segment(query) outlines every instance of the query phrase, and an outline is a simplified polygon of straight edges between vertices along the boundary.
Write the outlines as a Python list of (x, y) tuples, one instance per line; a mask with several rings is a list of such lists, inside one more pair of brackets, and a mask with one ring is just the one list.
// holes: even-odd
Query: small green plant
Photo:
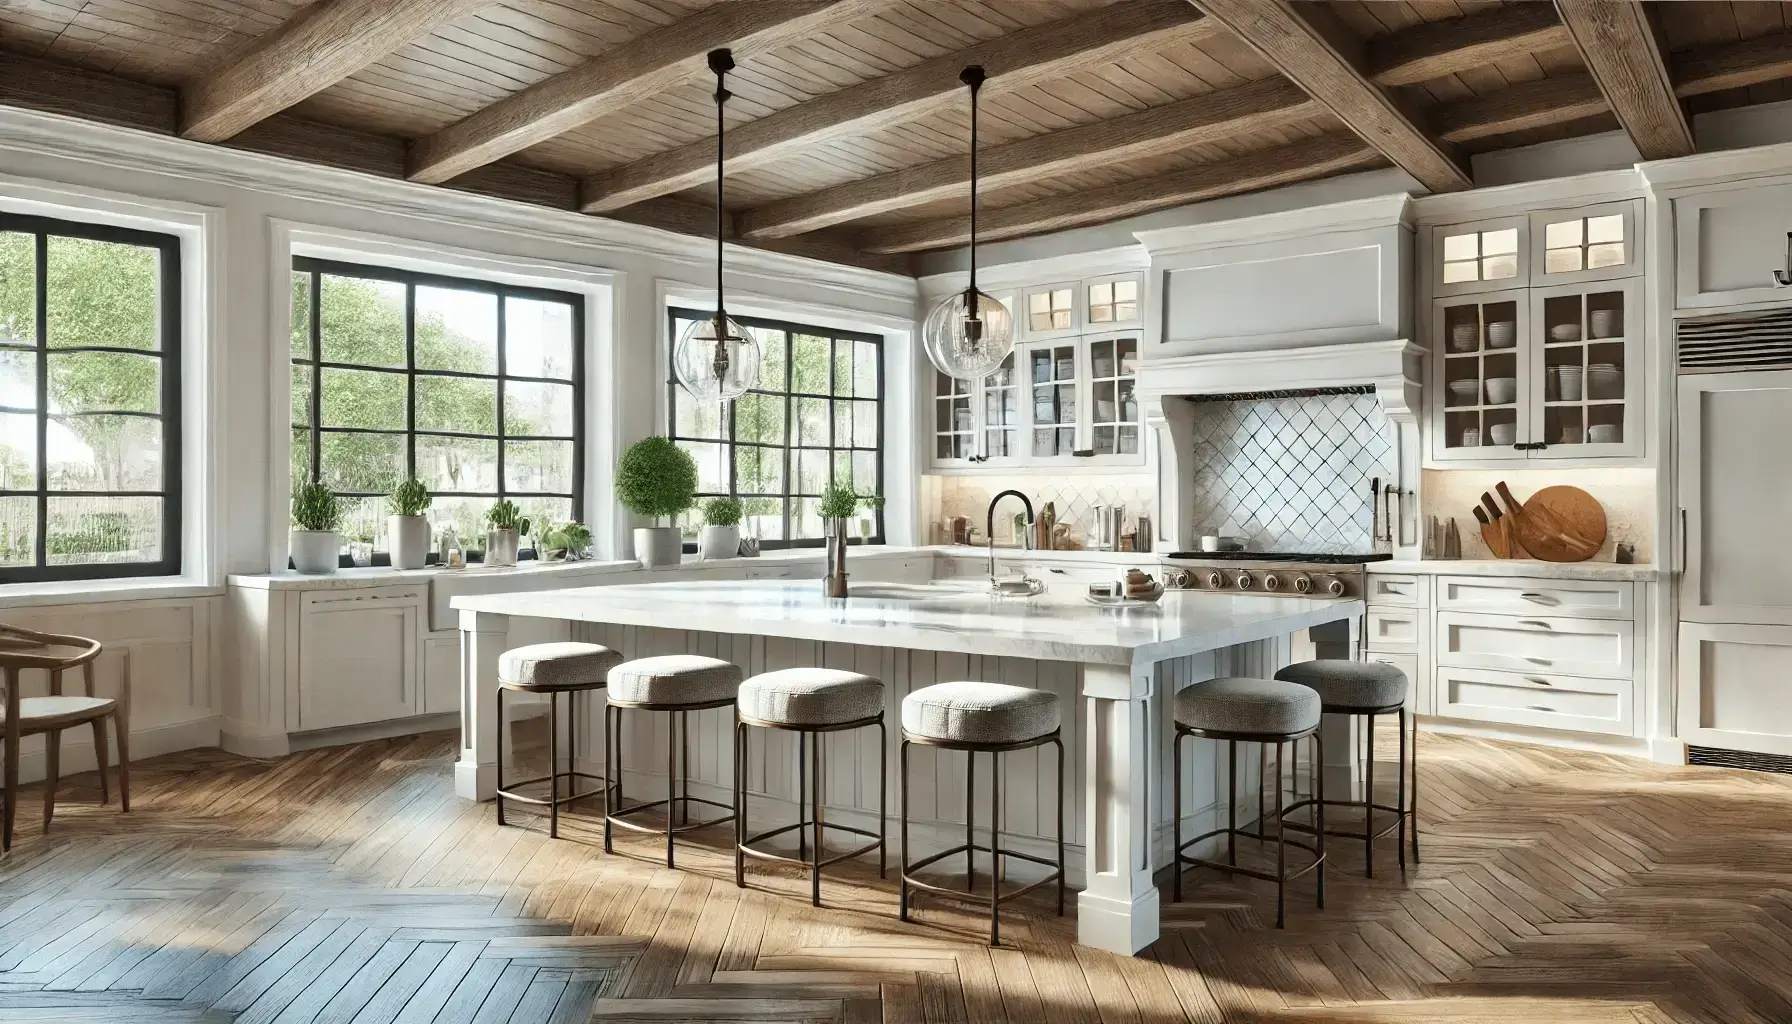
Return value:
[(492, 529), (514, 529), (518, 534), (527, 535), (531, 532), (531, 521), (522, 515), (517, 505), (508, 499), (502, 499), (486, 513), (485, 520)]
[(715, 497), (703, 504), (703, 514), (708, 525), (721, 527), (736, 526), (740, 523), (744, 511), (742, 501), (731, 497)]
[(432, 498), (429, 492), (419, 480), (412, 478), (398, 484), (389, 497), (388, 508), (390, 514), (402, 516), (417, 516), (422, 514), (431, 506)]
[(819, 514), (824, 518), (851, 518), (861, 506), (868, 508), (882, 508), (883, 500), (881, 496), (873, 494), (860, 495), (849, 486), (836, 484), (825, 491), (820, 501)]
[(592, 538), (591, 530), (583, 524), (575, 521), (571, 521), (547, 527), (540, 539), (540, 546), (548, 551), (561, 550), (569, 552), (581, 551), (590, 546)]
[(637, 441), (626, 450), (618, 464), (615, 483), (618, 500), (631, 512), (658, 520), (680, 514), (692, 506), (697, 483), (697, 468), (690, 454), (665, 437), (653, 436)]
[(294, 492), (291, 505), (291, 516), (293, 524), (301, 531), (334, 531), (338, 525), (341, 515), (338, 499), (331, 488), (320, 482), (311, 482), (300, 485)]

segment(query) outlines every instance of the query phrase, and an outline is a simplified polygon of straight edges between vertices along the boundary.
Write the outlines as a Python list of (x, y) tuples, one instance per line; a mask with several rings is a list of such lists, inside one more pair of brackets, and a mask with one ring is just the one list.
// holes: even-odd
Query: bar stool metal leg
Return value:
[(745, 854), (742, 848), (745, 842), (745, 826), (748, 800), (745, 780), (747, 759), (747, 727), (737, 711), (735, 726), (734, 798), (737, 811), (735, 823), (736, 846), (735, 851), (735, 875), (737, 888), (745, 888)]
[(1374, 748), (1376, 715), (1371, 712), (1364, 716), (1366, 720), (1366, 737), (1364, 746), (1366, 763), (1366, 771), (1363, 792), (1366, 878), (1374, 878), (1373, 856), (1374, 852), (1374, 776), (1375, 754)]
[(1316, 801), (1316, 845), (1319, 862), (1316, 871), (1317, 909), (1324, 910), (1325, 853), (1324, 750), (1321, 732), (1317, 730), (1312, 734), (1313, 750), (1310, 774), (1310, 785)]
[(797, 831), (799, 842), (799, 858), (808, 859), (807, 841), (807, 809), (803, 796), (807, 792), (808, 734), (799, 730), (797, 734), (798, 742), (797, 764), (798, 772), (797, 804), (798, 814)]
[(1053, 740), (1057, 750), (1056, 825), (1056, 857), (1059, 868), (1056, 886), (1057, 904), (1057, 916), (1064, 917), (1065, 891), (1065, 881), (1063, 867), (1065, 862), (1064, 855), (1065, 836), (1064, 813), (1065, 749), (1061, 738)]
[(1282, 755), (1283, 743), (1278, 740), (1275, 744), (1275, 793), (1277, 865), (1277, 927), (1282, 928), (1285, 924), (1286, 853), (1284, 826), (1282, 818), (1283, 795), (1282, 778)]
[(1410, 805), (1408, 810), (1411, 841), (1412, 858), (1415, 865), (1420, 863), (1419, 848), (1417, 803), (1418, 785), (1417, 753), (1418, 727), (1417, 715), (1414, 715), (1412, 728), (1411, 771), (1411, 782)]
[(549, 772), (550, 792), (549, 796), (550, 838), (558, 838), (559, 775), (558, 742), (559, 738), (558, 721), (558, 710), (559, 702), (556, 694), (548, 693), (550, 709)]
[(990, 883), (991, 946), (999, 944), (999, 890), (1001, 875), (1000, 827), (1001, 821), (1001, 754), (991, 754), (991, 785), (992, 799), (990, 828), (991, 838), (990, 848), (992, 873)]
[(1179, 857), (1182, 844), (1182, 773), (1181, 738), (1180, 734), (1174, 734), (1172, 745), (1172, 805), (1173, 841), (1172, 876), (1173, 902), (1180, 902), (1182, 897), (1181, 875)]
[(1406, 711), (1403, 705), (1397, 714), (1397, 721), (1399, 732), (1399, 762), (1396, 769), (1398, 778), (1396, 806), (1400, 807), (1400, 833), (1397, 837), (1398, 859), (1400, 870), (1404, 874), (1406, 867), (1406, 846), (1403, 840), (1405, 831), (1408, 825), (1406, 768), (1407, 754)]
[(606, 811), (603, 832), (603, 849), (606, 854), (613, 854), (613, 830), (610, 813), (621, 806), (621, 782), (619, 736), (612, 725), (618, 709), (606, 703), (604, 713)]
[(811, 820), (813, 825), (813, 834), (811, 856), (812, 905), (820, 906), (820, 888), (823, 845), (824, 812), (822, 801), (822, 768), (823, 734), (817, 733), (812, 736), (811, 748), (810, 795), (812, 806)]
[(879, 842), (879, 876), (882, 880), (887, 877), (887, 805), (888, 785), (887, 728), (881, 717), (878, 723), (879, 737), (880, 784), (878, 838)]
[(966, 892), (973, 892), (975, 888), (974, 881), (974, 858), (975, 854), (974, 841), (975, 769), (975, 751), (968, 751), (966, 770), (966, 823), (965, 827), (966, 841)]
[(500, 686), (496, 694), (496, 711), (494, 717), (494, 746), (496, 761), (494, 768), (496, 793), (496, 819), (499, 826), (505, 825), (504, 802), (503, 792), (505, 788), (502, 773), (503, 760), (504, 708), (503, 690)]
[(899, 920), (907, 922), (909, 918), (909, 898), (908, 867), (909, 859), (908, 771), (910, 742), (905, 738), (900, 742), (899, 791), (899, 877)]
[(681, 715), (668, 716), (666, 835), (666, 866), (672, 869), (675, 865), (675, 813), (677, 801), (673, 798), (677, 791), (677, 787), (678, 725)]

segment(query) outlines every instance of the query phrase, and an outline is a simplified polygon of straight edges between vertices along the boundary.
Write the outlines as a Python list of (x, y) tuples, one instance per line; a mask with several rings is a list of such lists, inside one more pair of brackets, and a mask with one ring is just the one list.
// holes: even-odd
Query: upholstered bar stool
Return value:
[[(556, 642), (523, 646), (504, 651), (499, 658), (495, 748), (497, 752), (496, 808), (498, 825), (505, 825), (505, 800), (549, 808), (549, 836), (557, 839), (559, 808), (598, 794), (594, 792), (577, 793), (577, 780), (603, 781), (600, 777), (579, 771), (576, 766), (579, 694), (605, 687), (608, 672), (622, 661), (621, 655), (605, 646), (579, 642)], [(506, 691), (547, 695), (549, 702), (549, 775), (506, 783), (503, 776), (504, 695)], [(565, 693), (569, 723), (566, 773), (559, 770), (559, 696)], [(549, 782), (549, 795), (545, 798), (522, 794), (519, 788)], [(561, 779), (566, 779), (566, 795), (561, 796)]]
[[(1314, 845), (1286, 838), (1282, 817), (1283, 746), (1310, 737), (1313, 745), (1312, 764), (1323, 765), (1323, 746), (1317, 730), (1321, 719), (1319, 695), (1310, 688), (1286, 681), (1236, 677), (1223, 677), (1183, 688), (1174, 698), (1175, 738), (1173, 746), (1173, 899), (1180, 903), (1184, 865), (1203, 867), (1274, 882), (1277, 888), (1277, 928), (1284, 927), (1286, 883), (1311, 871), (1316, 873), (1317, 907), (1324, 908), (1324, 869), (1323, 772), (1315, 772), (1318, 830)], [(1260, 838), (1237, 827), (1237, 746), (1240, 741), (1274, 745), (1276, 871), (1272, 873), (1237, 864), (1237, 838)], [(1212, 830), (1186, 841), (1182, 837), (1182, 775), (1183, 739), (1192, 737), (1226, 741), (1228, 765), (1228, 827)], [(1217, 835), (1227, 836), (1227, 859), (1225, 863), (1189, 856), (1184, 850)], [(1313, 855), (1311, 862), (1291, 872), (1287, 864), (1287, 847), (1292, 845)]]
[[(1058, 915), (1064, 913), (1064, 754), (1057, 697), (1053, 692), (1005, 684), (969, 681), (934, 684), (912, 692), (903, 699), (900, 783), (901, 844), (900, 919), (907, 922), (911, 888), (959, 902), (988, 907), (990, 915), (990, 946), (999, 946), (999, 906), (1055, 880)], [(966, 843), (912, 862), (908, 858), (908, 762), (910, 746), (916, 744), (966, 752)], [(1000, 840), (1002, 786), (1001, 759), (1008, 752), (1049, 744), (1057, 746), (1057, 845), (1055, 862), (1001, 847)], [(974, 840), (975, 755), (987, 752), (992, 758), (990, 843), (985, 847)], [(920, 881), (912, 873), (961, 852), (966, 856), (967, 882), (963, 891)], [(1001, 893), (1002, 858), (1016, 858), (1054, 869), (1045, 877), (1005, 893)], [(991, 854), (990, 890), (987, 895), (974, 893), (976, 852)]]
[[(1363, 832), (1334, 829), (1326, 833), (1334, 837), (1363, 840), (1365, 848), (1366, 877), (1373, 877), (1374, 842), (1396, 831), (1400, 869), (1406, 866), (1405, 829), (1411, 819), (1412, 853), (1415, 864), (1419, 857), (1416, 820), (1413, 816), (1417, 793), (1416, 754), (1416, 715), (1413, 722), (1413, 752), (1410, 770), (1405, 704), (1409, 683), (1404, 673), (1394, 666), (1378, 662), (1322, 659), (1290, 664), (1276, 673), (1276, 678), (1310, 687), (1320, 695), (1322, 713), (1345, 715), (1366, 720), (1366, 759), (1363, 800), (1364, 822)], [(1399, 729), (1396, 806), (1374, 803), (1374, 733), (1377, 716), (1397, 714)], [(1300, 800), (1286, 809), (1289, 814), (1314, 805), (1314, 800)], [(1392, 815), (1392, 820), (1378, 828), (1374, 819), (1378, 810)], [(1312, 826), (1290, 822), (1289, 827), (1311, 833)], [(1353, 806), (1353, 801), (1331, 800), (1329, 806)], [(1412, 790), (1406, 789), (1409, 769), (1412, 774)]]
[[(690, 762), (688, 713), (733, 705), (742, 676), (741, 669), (728, 661), (697, 655), (679, 654), (648, 657), (625, 662), (609, 671), (605, 719), (606, 741), (606, 777), (611, 781), (605, 816), (604, 851), (613, 854), (613, 830), (618, 827), (645, 834), (666, 836), (666, 866), (675, 867), (675, 839), (678, 834), (732, 820), (736, 809), (731, 805), (689, 795)], [(643, 801), (624, 807), (622, 791), (621, 728), (624, 710), (668, 713), (666, 763), (667, 795), (663, 800)], [(666, 816), (664, 829), (626, 820), (628, 816), (663, 805)], [(729, 814), (691, 823), (688, 809), (694, 803), (727, 810)]]
[[(820, 907), (820, 877), (823, 867), (878, 850), (881, 878), (886, 868), (884, 794), (887, 789), (887, 762), (882, 681), (862, 673), (834, 669), (803, 667), (767, 672), (749, 678), (738, 688), (735, 745), (736, 883), (745, 887), (745, 858), (750, 857), (809, 866), (812, 905)], [(825, 821), (822, 800), (823, 738), (826, 734), (874, 726), (879, 729), (879, 803), (877, 831)], [(796, 732), (798, 739), (798, 822), (749, 835), (746, 784), (749, 727)], [(827, 828), (873, 840), (856, 848), (824, 858), (824, 832)], [(755, 844), (794, 830), (799, 837), (797, 858), (756, 848)]]

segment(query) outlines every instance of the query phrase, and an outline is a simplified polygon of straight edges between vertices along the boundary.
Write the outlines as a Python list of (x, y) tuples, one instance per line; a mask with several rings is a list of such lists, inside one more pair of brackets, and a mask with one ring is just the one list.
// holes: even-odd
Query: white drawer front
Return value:
[(1442, 611), (1485, 612), (1509, 614), (1629, 619), (1634, 617), (1634, 584), (1626, 581), (1551, 580), (1516, 578), (1445, 576), (1438, 579), (1437, 608)]
[(1417, 654), (1407, 654), (1376, 651), (1369, 651), (1362, 660), (1387, 664), (1399, 669), (1407, 677), (1409, 685), (1405, 706), (1408, 711), (1419, 713), (1428, 713), (1420, 705), (1418, 698), (1420, 693), (1418, 658)]
[(1386, 607), (1371, 606), (1366, 610), (1364, 643), (1369, 649), (1378, 650), (1412, 651), (1416, 652), (1419, 638), (1419, 614), (1416, 608)]
[(1630, 621), (1544, 617), (1526, 617), (1440, 612), (1437, 618), (1437, 664), (1461, 667), (1628, 679), (1634, 675), (1633, 625)]
[(1366, 603), (1370, 605), (1388, 605), (1413, 606), (1417, 604), (1420, 581), (1416, 575), (1384, 574), (1369, 573), (1367, 577)]
[(1631, 682), (1622, 680), (1535, 673), (1515, 673), (1440, 666), (1437, 676), (1437, 702), (1439, 715), (1482, 721), (1556, 729), (1624, 735), (1633, 734)]

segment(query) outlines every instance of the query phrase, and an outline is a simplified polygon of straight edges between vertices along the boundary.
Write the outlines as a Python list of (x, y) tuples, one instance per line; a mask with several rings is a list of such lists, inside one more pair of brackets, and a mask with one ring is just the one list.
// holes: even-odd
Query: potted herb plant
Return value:
[(576, 521), (570, 521), (549, 527), (538, 537), (538, 551), (541, 557), (548, 560), (570, 560), (582, 557), (590, 545), (592, 536), (588, 527)]
[(522, 537), (530, 533), (530, 520), (522, 515), (514, 502), (504, 499), (495, 504), (485, 515), (488, 526), (484, 559), (487, 566), (516, 566)]
[(863, 504), (881, 506), (882, 499), (875, 495), (860, 495), (849, 486), (836, 485), (828, 488), (821, 498), (818, 511), (824, 522), (827, 554), (827, 571), (824, 581), (825, 594), (830, 597), (847, 597), (845, 563), (849, 521)]
[(318, 574), (334, 572), (339, 564), (341, 541), (336, 531), (341, 515), (338, 499), (330, 487), (320, 482), (308, 482), (295, 489), (291, 504), (292, 531), (290, 537), (290, 552), (294, 568), (301, 573)]
[(647, 568), (676, 565), (682, 554), (682, 538), (679, 529), (664, 522), (690, 509), (693, 503), (697, 480), (696, 465), (691, 456), (665, 436), (653, 436), (637, 441), (625, 451), (616, 468), (615, 487), (618, 499), (631, 513), (654, 520), (655, 526), (634, 529), (634, 556)]
[(739, 554), (740, 544), (739, 524), (743, 515), (742, 501), (732, 497), (715, 497), (704, 503), (703, 512), (706, 524), (701, 529), (698, 541), (698, 555), (704, 559), (719, 559), (735, 557)]
[(424, 513), (432, 504), (432, 497), (419, 480), (412, 478), (399, 484), (389, 496), (387, 525), (388, 543), (392, 567), (399, 569), (421, 569), (427, 562), (430, 540), (429, 526)]

